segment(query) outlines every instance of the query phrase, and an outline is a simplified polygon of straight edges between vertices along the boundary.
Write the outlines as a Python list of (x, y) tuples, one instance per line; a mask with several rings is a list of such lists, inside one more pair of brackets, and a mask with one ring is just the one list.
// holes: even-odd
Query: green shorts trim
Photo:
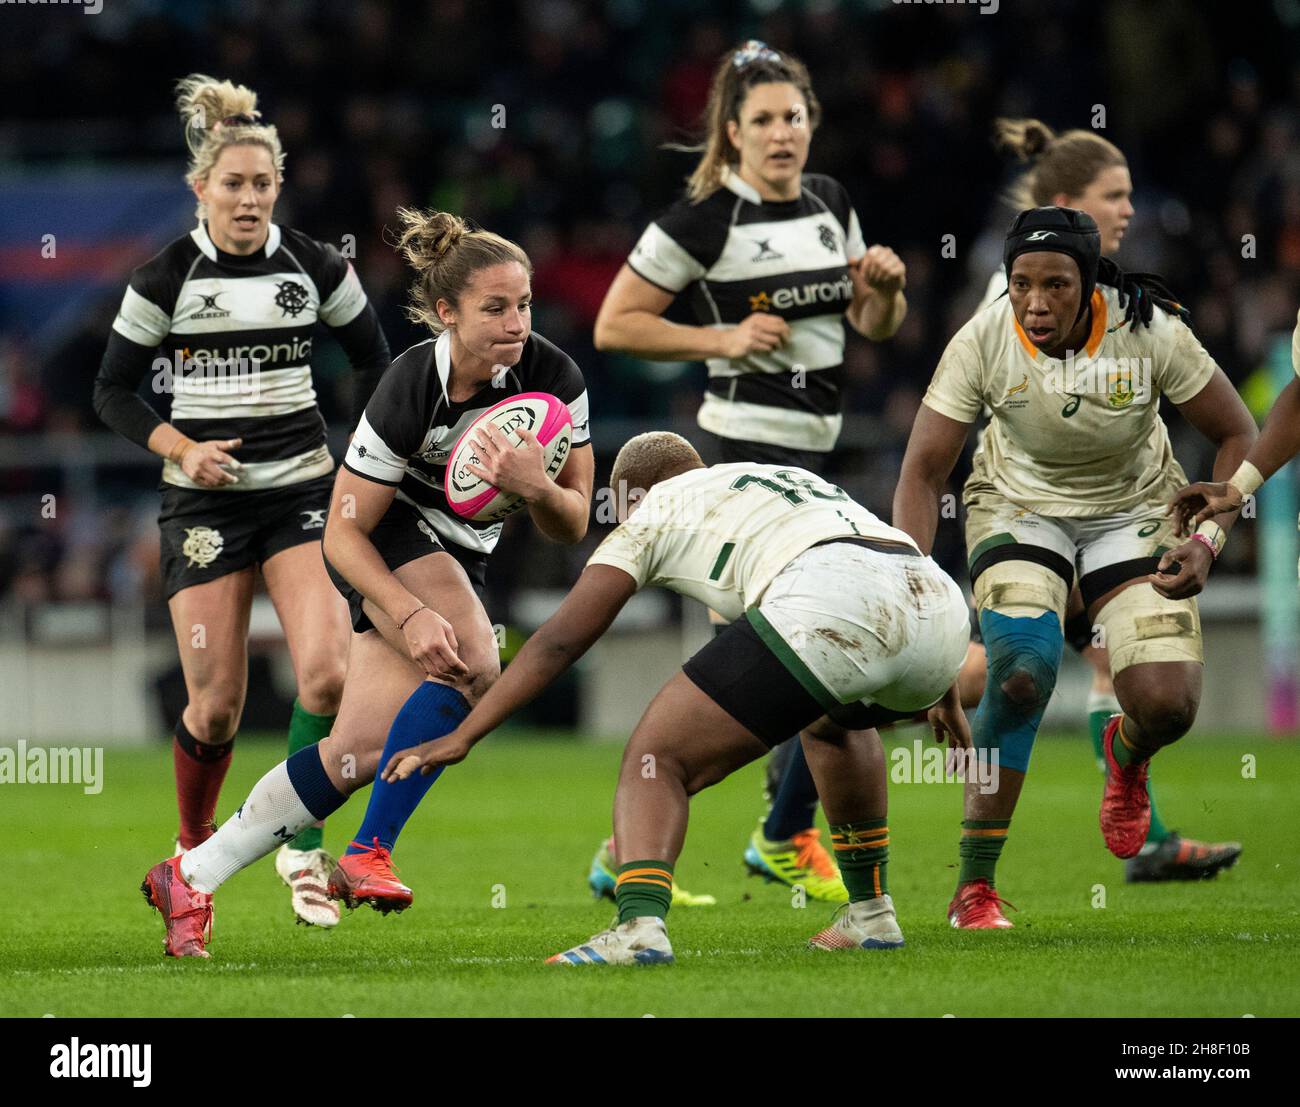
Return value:
[(787, 670), (827, 713), (840, 713), (845, 705), (828, 689), (819, 680), (761, 612), (758, 607), (750, 607), (745, 613), (746, 618), (765, 645), (769, 648)]

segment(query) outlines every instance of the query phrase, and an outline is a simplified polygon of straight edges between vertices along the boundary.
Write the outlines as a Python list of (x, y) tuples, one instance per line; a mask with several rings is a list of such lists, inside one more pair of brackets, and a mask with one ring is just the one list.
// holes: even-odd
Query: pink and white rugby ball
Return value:
[(449, 505), (458, 516), (475, 522), (496, 522), (523, 507), (523, 498), (493, 486), (470, 470), (468, 464), (483, 465), (472, 442), (479, 436), (476, 432), (490, 422), (505, 432), (512, 446), (517, 448), (523, 442), (514, 431), (523, 428), (533, 432), (542, 448), (544, 472), (553, 479), (561, 472), (569, 456), (572, 434), (572, 419), (567, 405), (554, 395), (538, 392), (518, 394), (497, 404), (475, 419), (461, 435), (451, 450), (445, 474), (445, 492)]

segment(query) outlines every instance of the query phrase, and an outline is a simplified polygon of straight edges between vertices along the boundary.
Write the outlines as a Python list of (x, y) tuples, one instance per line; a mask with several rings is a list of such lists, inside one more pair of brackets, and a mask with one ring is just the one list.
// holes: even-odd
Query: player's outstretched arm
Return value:
[(938, 413), (923, 403), (920, 407), (910, 435), (893, 504), (893, 525), (909, 534), (922, 552), (928, 554), (932, 547), (937, 526), (940, 498), (964, 445), (970, 425)]
[(589, 649), (601, 637), (636, 590), (636, 583), (629, 574), (611, 566), (599, 564), (587, 567), (557, 611), (532, 636), (458, 728), (447, 736), (393, 754), (381, 775), (385, 781), (403, 780), (419, 771), (425, 776), (438, 766), (457, 763), (466, 757), (474, 745), (521, 707), (531, 701)]
[[(1184, 417), (1217, 447), (1213, 474), (1222, 481), (1235, 472), (1255, 440), (1258, 432), (1253, 419), (1225, 374), (1217, 368), (1208, 384), (1190, 400), (1177, 406)], [(1188, 541), (1163, 555), (1156, 571), (1147, 578), (1157, 592), (1170, 599), (1188, 598), (1202, 592), (1223, 539), (1202, 534), (1189, 537)], [(1233, 508), (1214, 516), (1213, 520), (1225, 535), (1237, 518), (1239, 508)]]
[(1180, 489), (1171, 502), (1170, 512), (1177, 515), (1182, 533), (1186, 533), (1208, 519), (1239, 509), (1244, 499), (1300, 452), (1300, 377), (1292, 379), (1278, 396), (1254, 445), (1249, 449), (1241, 466), (1228, 479), (1215, 482), (1197, 482)]

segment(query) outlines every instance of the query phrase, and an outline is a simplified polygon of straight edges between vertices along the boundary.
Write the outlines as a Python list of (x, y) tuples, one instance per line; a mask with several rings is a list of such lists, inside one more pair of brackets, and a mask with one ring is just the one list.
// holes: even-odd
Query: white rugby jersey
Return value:
[(824, 539), (859, 536), (915, 545), (907, 534), (886, 524), (835, 486), (805, 469), (740, 462), (693, 470), (655, 485), (640, 502), (632, 515), (607, 536), (586, 563), (611, 565), (630, 574), (639, 587), (662, 586), (703, 603), (731, 621), (759, 601), (770, 582), (795, 556)]
[(1297, 326), (1293, 332), (1292, 349), (1292, 356), (1293, 368), (1298, 377), (1300, 374), (1300, 312), (1298, 312), (1297, 319)]
[(967, 490), (986, 484), (1020, 507), (1046, 515), (1081, 517), (1116, 513), (1162, 497), (1187, 481), (1173, 454), (1165, 425), (1157, 413), (1161, 395), (1178, 405), (1191, 400), (1207, 386), (1217, 366), (1186, 324), (1156, 307), (1150, 327), (1127, 325), (1114, 287), (1098, 284), (1091, 301), (1092, 328), (1078, 357), (1067, 361), (1048, 358), (1031, 343), (1016, 320), (1007, 297), (978, 312), (949, 342), (922, 402), (933, 410), (962, 423), (973, 423), (987, 404), (992, 420), (975, 455)]
[[(218, 250), (202, 223), (133, 272), (115, 322), (101, 378), (134, 391), (142, 364), (149, 364), (154, 392), (172, 394), (171, 423), (193, 440), (242, 438), (233, 455), (244, 465), (239, 482), (212, 491), (246, 492), (292, 484), (330, 474), (334, 470), (311, 377), (312, 334), (317, 321), (341, 330), (368, 313), (360, 339), (380, 372), (388, 362), (388, 350), (354, 269), (335, 248), (289, 228), (271, 224), (264, 248), (246, 257)], [(175, 462), (164, 463), (163, 481), (181, 488), (198, 489)]]
[(1000, 266), (992, 274), (985, 292), (976, 310), (978, 312), (988, 306), (1008, 291), (1008, 281), (1005, 266)]
[(397, 487), (396, 499), (413, 506), (439, 541), (487, 555), (496, 547), (504, 522), (475, 522), (461, 518), (448, 505), (445, 492), (445, 469), (453, 446), (473, 421), (496, 404), (523, 392), (546, 392), (567, 404), (572, 421), (571, 448), (590, 445), (587, 389), (580, 370), (569, 356), (534, 330), (527, 339), (520, 361), (495, 382), (488, 382), (470, 398), (452, 403), (446, 391), (451, 372), (450, 331), (413, 346), (393, 361), (367, 405), (346, 452), (344, 466), (363, 478)]
[(627, 261), (632, 271), (673, 295), (690, 290), (690, 305), (700, 326), (735, 326), (756, 311), (772, 312), (790, 324), (790, 339), (785, 348), (732, 360), (708, 359), (709, 383), (697, 420), (702, 428), (723, 437), (824, 452), (833, 449), (841, 428), (845, 313), (854, 298), (848, 263), (867, 252), (858, 219), (844, 186), (824, 175), (804, 174), (798, 200), (766, 201), (734, 173), (726, 173), (723, 186), (699, 203), (681, 199), (647, 227)]

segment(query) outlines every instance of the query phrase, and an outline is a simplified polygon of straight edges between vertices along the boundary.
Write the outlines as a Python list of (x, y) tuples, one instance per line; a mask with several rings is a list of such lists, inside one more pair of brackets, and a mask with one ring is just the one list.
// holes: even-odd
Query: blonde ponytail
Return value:
[[(185, 179), (192, 189), (198, 181), (206, 180), (224, 148), (242, 143), (260, 145), (269, 151), (279, 183), (283, 178), (284, 154), (275, 126), (259, 123), (261, 113), (257, 109), (257, 94), (245, 86), (195, 73), (182, 79), (176, 83), (176, 106), (185, 126), (185, 140), (191, 155)], [(200, 219), (205, 216), (204, 206), (200, 201), (195, 212)]]

